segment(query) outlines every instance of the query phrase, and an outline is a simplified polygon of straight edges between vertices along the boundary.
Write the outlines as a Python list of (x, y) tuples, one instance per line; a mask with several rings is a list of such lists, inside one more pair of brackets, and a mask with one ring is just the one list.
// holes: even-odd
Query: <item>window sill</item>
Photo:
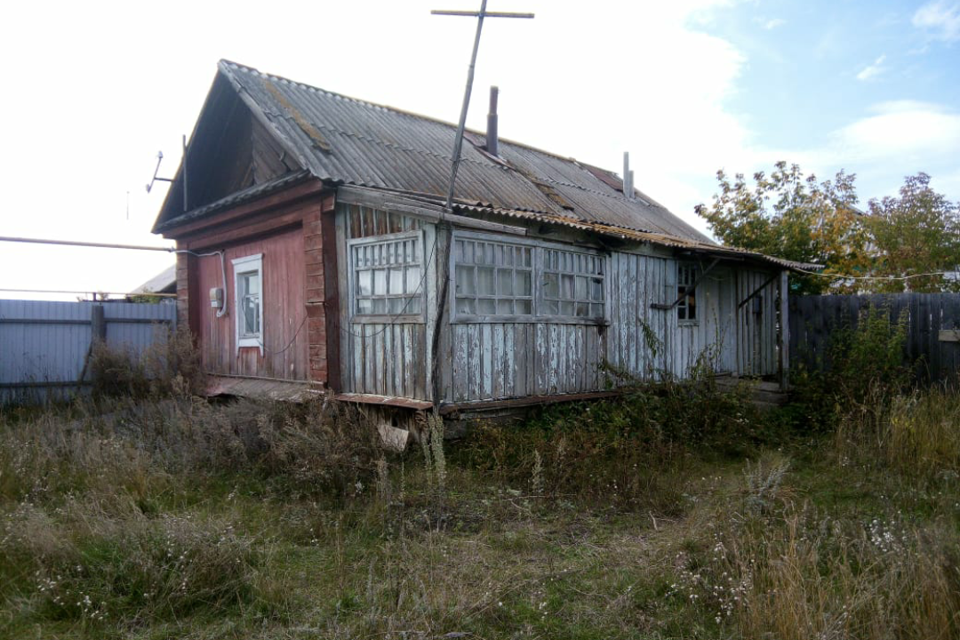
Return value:
[(542, 324), (565, 325), (576, 325), (609, 326), (610, 322), (606, 320), (591, 318), (580, 318), (548, 316), (461, 316), (451, 320), (450, 324)]
[(241, 349), (257, 349), (262, 357), (263, 353), (263, 345), (259, 338), (240, 338), (237, 343), (237, 348), (238, 354)]
[(425, 320), (422, 314), (405, 314), (401, 315), (374, 315), (354, 316), (350, 319), (352, 324), (424, 324)]
[(695, 320), (678, 320), (678, 327), (686, 327), (699, 326), (700, 323), (699, 320), (693, 319)]

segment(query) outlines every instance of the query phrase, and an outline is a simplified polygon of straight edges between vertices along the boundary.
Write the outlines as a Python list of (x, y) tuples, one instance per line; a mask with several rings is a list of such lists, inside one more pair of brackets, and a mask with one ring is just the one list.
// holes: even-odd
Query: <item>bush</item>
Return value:
[(813, 370), (799, 366), (791, 376), (794, 402), (786, 413), (793, 417), (794, 426), (802, 431), (824, 433), (832, 430), (851, 415), (870, 412), (876, 418), (888, 408), (890, 399), (907, 389), (911, 382), (911, 368), (904, 364), (904, 348), (906, 341), (907, 316), (891, 320), (888, 310), (874, 306), (863, 311), (855, 329), (848, 323), (832, 333), (825, 360), (816, 363)]
[(275, 402), (240, 400), (214, 406), (201, 399), (176, 398), (149, 402), (115, 401), (106, 415), (94, 414), (78, 419), (65, 414), (42, 414), (38, 419), (0, 428), (4, 445), (0, 450), (0, 497), (17, 502), (65, 492), (108, 491), (121, 486), (137, 498), (166, 485), (171, 474), (205, 478), (219, 474), (240, 472), (269, 480), (272, 487), (281, 492), (346, 499), (357, 494), (376, 477), (378, 462), (385, 456), (376, 427), (355, 408), (322, 399), (302, 405)]
[(546, 495), (601, 499), (612, 506), (647, 508), (674, 514), (679, 507), (684, 486), (676, 479), (690, 452), (708, 450), (725, 454), (747, 450), (762, 439), (756, 411), (746, 398), (744, 389), (722, 393), (710, 379), (701, 379), (637, 386), (622, 397), (590, 403), (554, 405), (520, 425), (504, 427), (484, 424), (469, 436), (466, 447), (470, 464), (491, 473), (505, 482), (527, 486)]
[(141, 399), (151, 397), (168, 397), (172, 395), (199, 395), (205, 390), (205, 379), (199, 354), (189, 331), (181, 329), (173, 331), (157, 327), (157, 331), (166, 331), (164, 335), (140, 353), (126, 346), (115, 347), (100, 340), (93, 345), (88, 366), (93, 383), (92, 392), (95, 399), (120, 398)]

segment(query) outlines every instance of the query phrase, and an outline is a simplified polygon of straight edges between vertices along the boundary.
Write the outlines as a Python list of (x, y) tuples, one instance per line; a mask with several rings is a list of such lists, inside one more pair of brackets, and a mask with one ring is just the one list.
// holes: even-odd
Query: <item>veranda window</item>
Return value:
[(457, 316), (529, 316), (534, 312), (533, 279), (533, 247), (469, 239), (454, 239), (455, 288), (455, 304)]
[(350, 246), (353, 281), (354, 314), (361, 316), (394, 316), (422, 314), (423, 278), (422, 232), (416, 231), (351, 242)]
[(693, 321), (697, 320), (696, 296), (694, 286), (699, 277), (699, 266), (692, 264), (680, 264), (678, 267), (678, 297), (680, 301), (677, 305), (678, 320), (683, 321)]
[(585, 251), (540, 246), (525, 242), (504, 242), (473, 234), (455, 233), (452, 256), (455, 320), (465, 322), (499, 321), (510, 318), (516, 321), (534, 321), (540, 318), (550, 318), (560, 322), (594, 322), (603, 320), (605, 296), (604, 275), (605, 264), (603, 256)]
[(604, 262), (601, 256), (559, 249), (542, 249), (543, 259), (543, 304), (539, 315), (602, 319), (604, 315)]

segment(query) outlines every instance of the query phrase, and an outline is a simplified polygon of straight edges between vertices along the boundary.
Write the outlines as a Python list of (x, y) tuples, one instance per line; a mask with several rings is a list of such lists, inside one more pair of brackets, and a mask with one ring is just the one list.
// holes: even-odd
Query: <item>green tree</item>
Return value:
[[(874, 275), (902, 277), (939, 272), (956, 272), (960, 263), (960, 204), (951, 202), (942, 194), (935, 192), (930, 186), (930, 177), (924, 173), (908, 176), (899, 191), (899, 197), (887, 197), (869, 200), (869, 215), (863, 219), (870, 236), (875, 258), (872, 270)], [(908, 280), (879, 280), (873, 282), (873, 290), (884, 292), (916, 291), (923, 292), (960, 291), (960, 282), (940, 275), (928, 276), (912, 277)]]
[[(764, 172), (755, 172), (753, 186), (748, 184), (743, 174), (736, 174), (732, 182), (722, 169), (717, 174), (720, 189), (711, 206), (699, 205), (696, 210), (708, 223), (715, 236), (723, 243), (794, 261), (822, 265), (825, 273), (849, 274), (864, 273), (868, 264), (868, 241), (862, 221), (862, 214), (856, 209), (857, 197), (854, 183), (855, 175), (839, 171), (833, 181), (818, 182), (814, 175), (805, 176), (798, 165), (780, 161), (769, 175)], [(791, 276), (794, 293), (853, 292), (859, 282), (812, 276)]]

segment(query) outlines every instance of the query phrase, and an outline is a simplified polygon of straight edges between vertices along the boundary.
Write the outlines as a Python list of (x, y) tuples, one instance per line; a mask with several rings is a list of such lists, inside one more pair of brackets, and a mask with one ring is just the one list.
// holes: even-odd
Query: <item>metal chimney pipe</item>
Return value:
[(632, 172), (629, 166), (629, 152), (624, 152), (623, 165), (622, 184), (623, 194), (628, 199), (633, 199), (632, 176)]
[(491, 86), (490, 93), (490, 104), (487, 122), (486, 147), (488, 153), (495, 156), (499, 156), (498, 149), (498, 116), (497, 112), (498, 96), (499, 91), (497, 86)]

